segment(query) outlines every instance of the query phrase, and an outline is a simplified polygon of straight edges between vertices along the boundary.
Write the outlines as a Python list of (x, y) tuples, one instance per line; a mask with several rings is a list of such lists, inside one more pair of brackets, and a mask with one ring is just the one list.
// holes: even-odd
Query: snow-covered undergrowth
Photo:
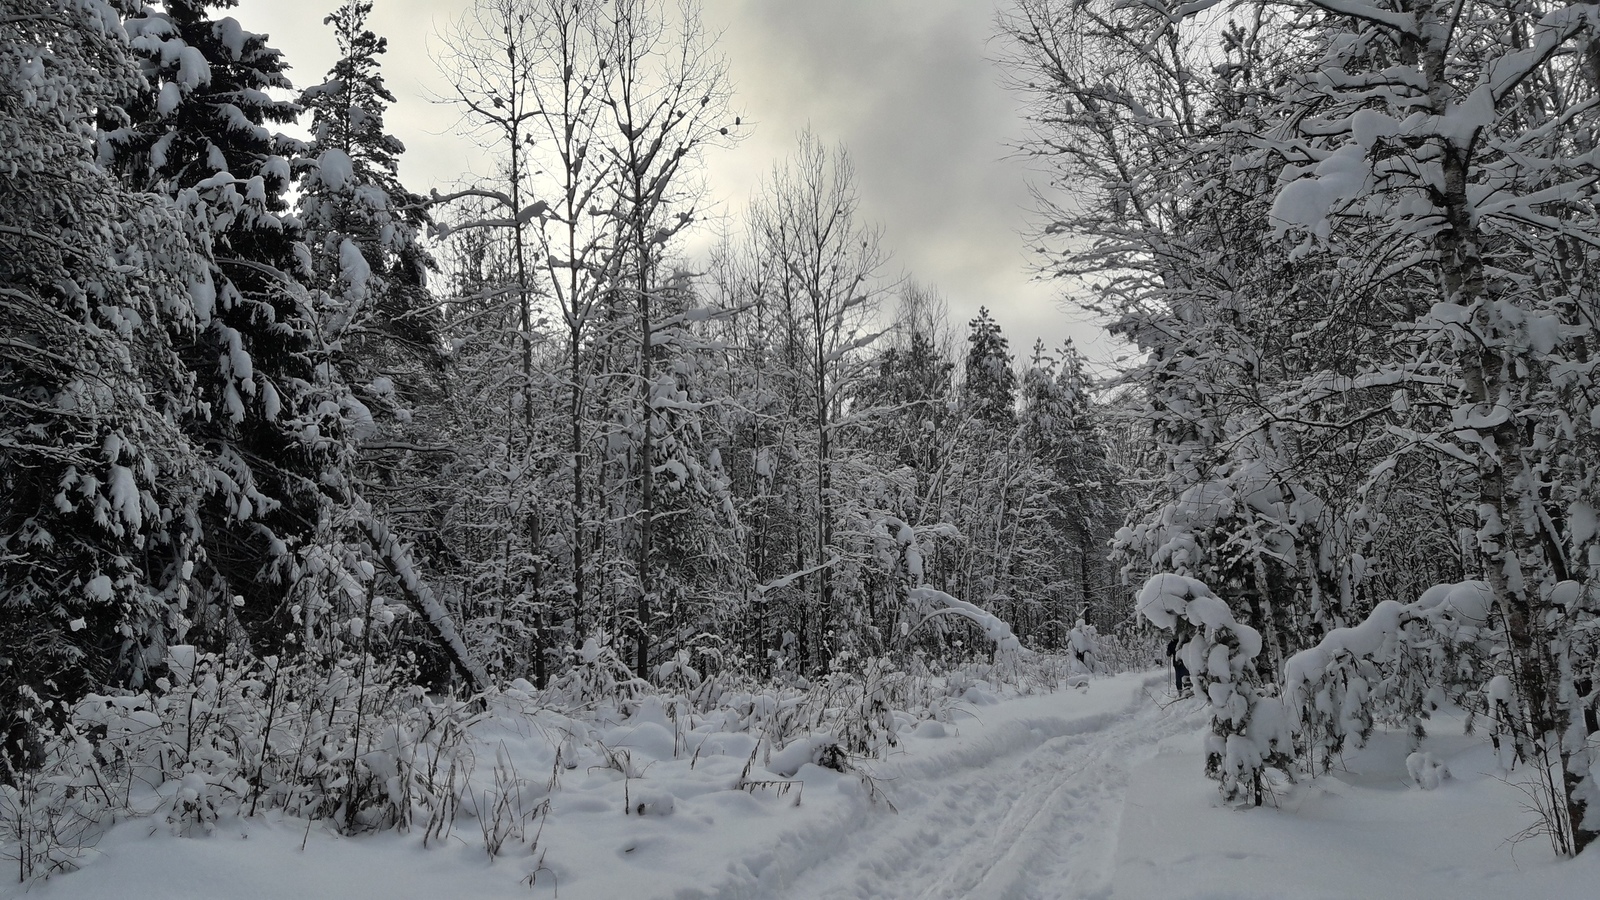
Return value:
[(452, 816), (470, 756), (467, 731), (477, 715), (468, 702), (435, 699), (408, 683), (405, 670), (369, 657), (305, 657), (289, 664), (274, 657), (244, 663), (177, 645), (169, 649), (165, 676), (151, 690), (113, 695), (90, 695), (67, 709), (42, 701), (26, 712), (36, 726), (25, 765), (13, 767), (9, 759), (0, 792), (0, 855), (14, 862), (18, 880), (74, 869), (102, 830), (120, 820), (138, 818), (183, 837), (209, 834), (223, 819), (275, 810), (310, 820), (328, 820), (347, 833), (417, 825), (430, 830)]
[[(218, 818), (211, 832), (180, 838), (141, 819), (121, 823), (104, 833), (77, 873), (0, 889), (0, 895), (72, 899), (119, 895), (181, 900), (204, 898), (432, 897), (638, 898), (875, 897), (912, 895), (953, 876), (961, 883), (1013, 881), (1064, 861), (1056, 829), (1080, 821), (1096, 837), (1087, 859), (1104, 859), (1114, 833), (1120, 782), (1138, 747), (1193, 724), (1188, 716), (1167, 714), (1164, 729), (1134, 715), (1160, 677), (1137, 673), (1083, 680), (1060, 691), (1018, 696), (1016, 690), (974, 680), (947, 722), (924, 719), (901, 731), (894, 751), (878, 759), (847, 759), (849, 772), (805, 762), (790, 777), (779, 776), (781, 749), (768, 757), (753, 733), (718, 731), (719, 720), (675, 721), (664, 696), (642, 696), (626, 718), (595, 708), (574, 716), (539, 708), (507, 691), (469, 730), (483, 776), (474, 775), (455, 828), (428, 841), (420, 826), (347, 837), (331, 826), (275, 813)], [(490, 860), (481, 835), (497, 806), (507, 807), (502, 823), (527, 815), (522, 833), (509, 832), (498, 856)], [(1016, 843), (1006, 860), (992, 858), (990, 840)]]
[[(1572, 851), (1567, 815), (1561, 791), (1576, 781), (1572, 797), (1596, 796), (1588, 758), (1598, 752), (1592, 724), (1576, 716), (1567, 726), (1571, 758), (1552, 754), (1544, 736), (1534, 736), (1512, 678), (1505, 632), (1491, 626), (1495, 600), (1489, 584), (1473, 580), (1433, 586), (1412, 602), (1381, 601), (1358, 625), (1331, 629), (1321, 640), (1283, 660), (1280, 683), (1262, 664), (1263, 639), (1256, 629), (1235, 619), (1228, 605), (1199, 580), (1175, 574), (1159, 574), (1148, 580), (1138, 598), (1138, 613), (1159, 628), (1173, 633), (1177, 660), (1187, 667), (1196, 692), (1212, 716), (1205, 749), (1204, 773), (1220, 783), (1223, 802), (1261, 805), (1270, 795), (1291, 792), (1293, 783), (1343, 765), (1347, 754), (1364, 750), (1381, 725), (1403, 736), (1404, 752), (1388, 774), (1425, 790), (1435, 790), (1449, 778), (1450, 769), (1429, 739), (1454, 715), (1464, 736), (1487, 731), (1495, 774), (1524, 792), (1532, 820), (1503, 833), (1545, 835), (1563, 856)], [(1578, 690), (1568, 670), (1562, 690), (1572, 699), (1590, 689)], [(1561, 765), (1569, 766), (1564, 786)]]
[(1229, 807), (1196, 773), (1205, 749), (1192, 733), (1170, 737), (1134, 769), (1125, 801), (1114, 860), (1113, 900), (1257, 900), (1396, 897), (1411, 900), (1499, 900), (1505, 898), (1588, 900), (1600, 882), (1600, 855), (1590, 851), (1573, 860), (1560, 860), (1545, 839), (1523, 830), (1538, 821), (1522, 784), (1504, 775), (1491, 745), (1479, 736), (1464, 734), (1466, 713), (1452, 706), (1433, 712), (1423, 752), (1432, 757), (1439, 779), (1431, 790), (1407, 773), (1414, 737), (1408, 728), (1377, 725), (1362, 748), (1351, 744), (1336, 754), (1332, 768), (1294, 784), (1272, 783), (1266, 805), (1246, 811)]
[[(332, 826), (275, 812), (219, 816), (210, 832), (180, 838), (142, 818), (112, 826), (81, 859), (82, 872), (0, 889), (0, 897), (88, 900), (112, 896), (191, 900), (302, 900), (313, 897), (731, 900), (889, 900), (893, 898), (1170, 900), (1394, 897), (1481, 900), (1504, 897), (1588, 898), (1600, 873), (1600, 856), (1558, 863), (1544, 841), (1508, 842), (1507, 832), (1529, 818), (1517, 787), (1500, 779), (1487, 743), (1460, 734), (1459, 712), (1444, 711), (1426, 746), (1447, 774), (1435, 790), (1421, 791), (1404, 773), (1410, 735), (1380, 726), (1364, 749), (1347, 748), (1330, 771), (1292, 787), (1272, 783), (1267, 806), (1245, 812), (1227, 807), (1194, 774), (1205, 751), (1206, 708), (1197, 700), (1172, 701), (1165, 671), (1094, 678), (1078, 688), (1020, 697), (990, 693), (982, 684), (945, 722), (921, 719), (882, 758), (851, 760), (848, 773), (805, 762), (787, 779), (772, 771), (782, 750), (745, 770), (755, 735), (720, 731), (700, 718), (675, 722), (661, 694), (642, 696), (632, 715), (617, 721), (598, 709), (528, 714), (510, 691), (468, 729), (477, 766), (453, 829), (429, 839), (418, 826), (348, 837)], [(482, 834), (499, 807), (502, 824), (532, 810), (521, 834), (508, 830), (499, 856), (489, 859)]]
[(1428, 713), (1451, 703), (1462, 703), (1476, 712), (1486, 713), (1499, 750), (1498, 732), (1512, 717), (1501, 714), (1510, 698), (1492, 702), (1484, 688), (1497, 677), (1481, 668), (1481, 661), (1495, 658), (1494, 634), (1488, 627), (1494, 601), (1488, 585), (1480, 580), (1434, 586), (1410, 605), (1388, 600), (1378, 604), (1366, 620), (1352, 627), (1333, 629), (1321, 642), (1290, 657), (1284, 666), (1285, 702), (1298, 721), (1307, 762), (1326, 768), (1347, 742), (1364, 743), (1377, 721), (1397, 725), (1420, 737)]
[(206, 837), (253, 818), (346, 835), (394, 830), (431, 845), (471, 846), (484, 860), (515, 854), (527, 864), (522, 877), (555, 879), (559, 864), (543, 862), (556, 806), (569, 816), (605, 813), (645, 819), (671, 817), (684, 801), (714, 794), (713, 805), (801, 803), (822, 770), (843, 789), (884, 799), (865, 762), (901, 748), (908, 736), (939, 734), (1001, 697), (1060, 691), (1116, 664), (1148, 658), (1149, 648), (1100, 636), (1080, 625), (1063, 655), (1000, 653), (995, 661), (937, 668), (914, 657), (906, 667), (870, 658), (810, 682), (762, 683), (712, 654), (692, 660), (685, 652), (657, 669), (651, 682), (633, 676), (609, 649), (591, 640), (565, 674), (542, 691), (523, 681), (465, 700), (433, 697), (405, 684), (404, 673), (374, 661), (239, 664), (179, 647), (168, 664), (173, 677), (144, 692), (88, 698), (69, 710), (35, 709), (43, 738), (33, 749), (35, 762), (0, 790), (0, 855), (12, 862), (12, 880), (24, 882), (78, 868), (93, 858), (104, 834), (121, 821), (182, 837)]

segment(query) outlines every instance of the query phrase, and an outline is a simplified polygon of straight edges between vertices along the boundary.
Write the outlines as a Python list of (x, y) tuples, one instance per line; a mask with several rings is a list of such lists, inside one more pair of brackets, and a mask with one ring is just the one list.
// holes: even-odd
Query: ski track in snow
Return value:
[(678, 893), (680, 900), (703, 897), (727, 900), (756, 897), (831, 900), (898, 898), (909, 900), (1058, 900), (1108, 897), (1123, 802), (1131, 770), (1154, 753), (1162, 739), (1199, 728), (1202, 715), (1191, 701), (1162, 708), (1150, 699), (1166, 676), (1152, 677), (1124, 711), (1071, 717), (1070, 700), (1059, 717), (1038, 717), (1003, 723), (987, 741), (900, 763), (892, 759), (867, 766), (899, 811), (848, 804), (825, 821), (786, 834), (777, 849), (734, 865), (727, 881), (709, 892)]

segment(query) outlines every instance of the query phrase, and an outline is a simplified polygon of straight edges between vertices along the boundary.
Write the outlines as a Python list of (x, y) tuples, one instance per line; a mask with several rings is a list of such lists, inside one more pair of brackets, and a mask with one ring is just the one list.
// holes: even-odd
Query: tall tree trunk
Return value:
[[(636, 613), (638, 633), (637, 637), (635, 673), (647, 678), (651, 648), (652, 597), (655, 589), (654, 575), (651, 569), (655, 510), (654, 481), (654, 433), (655, 429), (651, 294), (649, 253), (644, 215), (644, 188), (635, 175), (633, 186), (634, 217), (632, 222), (637, 255), (636, 286), (640, 319), (640, 352), (639, 375), (641, 383), (642, 425), (640, 480), (639, 542), (637, 568), (638, 588)], [(631, 170), (639, 172), (636, 160)]]
[[(1520, 386), (1514, 380), (1518, 362), (1506, 358), (1506, 347), (1515, 337), (1490, 300), (1467, 191), (1474, 146), (1442, 142), (1442, 201), (1447, 227), (1438, 232), (1442, 261), (1440, 269), (1445, 299), (1470, 312), (1479, 341), (1464, 342), (1457, 358), (1474, 414), (1494, 423), (1476, 430), (1489, 437), (1492, 448), (1478, 452), (1478, 503), (1493, 519), (1481, 522), (1481, 547), (1486, 558), (1485, 576), (1504, 619), (1524, 721), (1536, 766), (1561, 765), (1561, 783), (1546, 775), (1557, 850), (1568, 855), (1579, 852), (1600, 835), (1582, 827), (1586, 804), (1578, 789), (1581, 776), (1572, 771), (1573, 753), (1587, 753), (1587, 747), (1570, 747), (1566, 739), (1570, 714), (1554, 680), (1564, 668), (1555, 657), (1543, 621), (1551, 614), (1539, 594), (1554, 578), (1554, 562), (1524, 525), (1523, 505), (1541, 506), (1541, 497), (1524, 495), (1539, 479), (1529, 470), (1518, 407)], [(1443, 49), (1435, 40), (1421, 54), (1436, 109), (1444, 110), (1445, 65)]]

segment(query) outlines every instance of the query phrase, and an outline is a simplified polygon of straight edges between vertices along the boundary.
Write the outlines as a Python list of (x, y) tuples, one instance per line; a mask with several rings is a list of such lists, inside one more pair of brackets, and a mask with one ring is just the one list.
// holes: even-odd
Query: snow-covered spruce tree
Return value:
[[(1440, 379), (1432, 395), (1450, 414), (1427, 441), (1464, 463), (1478, 511), (1476, 542), (1512, 648), (1513, 670), (1533, 759), (1551, 775), (1548, 800), (1557, 850), (1578, 853), (1600, 836), (1593, 752), (1584, 732), (1574, 668), (1591, 665), (1594, 640), (1584, 626), (1596, 612), (1590, 561), (1594, 543), (1592, 466), (1576, 462), (1592, 448), (1594, 393), (1586, 374), (1592, 354), (1593, 250), (1600, 223), (1595, 214), (1594, 117), (1583, 114), (1600, 94), (1600, 73), (1593, 66), (1600, 7), (1591, 4), (1314, 3), (1325, 15), (1313, 25), (1324, 50), (1293, 100), (1294, 141), (1284, 151), (1295, 160), (1272, 209), (1276, 218), (1307, 240), (1362, 232), (1395, 248), (1422, 279), (1420, 330), (1431, 339), (1419, 362)], [(1375, 83), (1374, 71), (1393, 73)]]
[(1016, 421), (1017, 378), (1008, 341), (986, 308), (980, 308), (978, 317), (969, 322), (968, 344), (962, 386), (963, 404), (969, 414), (979, 419), (988, 430), (1007, 435), (1012, 431)]
[[(429, 223), (423, 199), (400, 184), (397, 165), (404, 144), (385, 131), (384, 114), (394, 99), (379, 72), (386, 41), (365, 27), (372, 3), (352, 0), (326, 17), (341, 53), (324, 82), (302, 92), (299, 103), (311, 116), (312, 141), (296, 165), (302, 235), (310, 254), (310, 278), (319, 342), (353, 402), (340, 401), (348, 408), (354, 452), (344, 460), (352, 476), (341, 492), (353, 511), (336, 537), (363, 556), (386, 561), (384, 568), (412, 603), (427, 608), (430, 590), (409, 546), (395, 538), (395, 526), (438, 550), (437, 522), (415, 501), (416, 484), (444, 451), (432, 423), (417, 423), (414, 409), (424, 402), (436, 409), (444, 387), (445, 355), (439, 305), (426, 285), (428, 273), (436, 268), (430, 252), (421, 245), (421, 232)], [(481, 648), (471, 648), (475, 658), (485, 658)]]
[(1032, 511), (1038, 472), (1024, 446), (1016, 411), (1017, 377), (1006, 337), (984, 308), (970, 321), (962, 382), (958, 392), (962, 426), (954, 470), (960, 487), (950, 495), (956, 505), (944, 515), (961, 529), (965, 538), (951, 585), (952, 591), (982, 604), (1011, 622), (1019, 619), (1017, 604), (1023, 600), (1015, 591), (1013, 567), (1020, 549), (1021, 523)]
[(1040, 485), (1047, 498), (1041, 505), (1045, 519), (1042, 529), (1028, 542), (1040, 557), (1036, 565), (1047, 579), (1034, 588), (1040, 596), (1055, 598), (1057, 605), (1050, 613), (1052, 640), (1060, 641), (1079, 614), (1088, 615), (1105, 626), (1126, 619), (1126, 608), (1105, 608), (1119, 592), (1106, 548), (1123, 515), (1121, 488), (1112, 470), (1084, 360), (1069, 339), (1054, 359), (1037, 346), (1023, 377), (1021, 421), (1023, 444), (1047, 477)]
[(395, 100), (378, 69), (387, 42), (366, 27), (371, 0), (351, 0), (323, 19), (333, 28), (340, 56), (323, 83), (302, 91), (299, 103), (311, 116), (312, 141), (306, 155), (315, 161), (303, 167), (299, 184), (299, 210), (312, 260), (313, 285), (330, 295), (322, 331), (350, 387), (369, 409), (399, 412), (420, 393), (431, 389), (429, 374), (442, 360), (437, 308), (424, 283), (433, 261), (420, 242), (420, 231), (427, 225), (423, 199), (407, 190), (398, 179), (398, 161), (405, 145), (385, 131), (384, 114)]
[[(681, 271), (658, 280), (653, 301), (656, 374), (654, 450), (656, 516), (671, 526), (662, 528), (655, 539), (653, 588), (658, 602), (652, 606), (651, 653), (672, 661), (709, 641), (717, 645), (730, 631), (728, 600), (749, 584), (737, 549), (743, 537), (736, 498), (732, 491), (721, 438), (730, 400), (716, 374), (722, 354), (706, 333), (726, 313), (708, 305), (691, 278)], [(605, 526), (594, 530), (608, 541), (598, 559), (610, 559), (612, 601), (603, 627), (614, 640), (629, 636), (636, 607), (625, 549), (631, 545), (626, 513), (637, 500), (631, 453), (637, 398), (624, 378), (615, 379), (622, 390), (595, 391), (594, 399), (605, 399), (614, 422), (609, 449), (600, 455), (601, 498), (615, 514)], [(625, 360), (631, 357), (637, 308), (619, 293), (612, 333), (623, 341), (608, 348)]]
[(1074, 472), (1094, 455), (1086, 384), (1081, 405), (1069, 414), (1053, 362), (1038, 347), (1019, 378), (999, 325), (982, 313), (970, 325), (965, 379), (960, 392), (960, 425), (952, 430), (939, 516), (962, 536), (960, 540), (936, 543), (934, 571), (942, 571), (949, 559), (949, 588), (998, 614), (1025, 636), (1061, 645), (1090, 598), (1084, 578), (1090, 565), (1086, 556), (1071, 557), (1070, 546), (1099, 557), (1099, 546), (1088, 545), (1086, 483)]
[(0, 320), (6, 324), (0, 337), (0, 741), (0, 781), (12, 784), (15, 764), (33, 762), (31, 727), (16, 712), (40, 700), (73, 702), (88, 691), (140, 685), (169, 642), (183, 638), (191, 568), (197, 560), (195, 518), (204, 483), (204, 454), (176, 424), (194, 415), (199, 398), (179, 352), (195, 338), (199, 321), (187, 285), (205, 274), (187, 222), (156, 197), (128, 189), (96, 162), (96, 121), (116, 122), (143, 87), (118, 24), (126, 5), (97, 2), (7, 2), (0, 5)]
[(662, 439), (659, 446), (663, 475), (660, 516), (691, 525), (665, 529), (660, 542), (663, 599), (660, 655), (671, 658), (685, 651), (678, 648), (704, 641), (720, 642), (735, 631), (734, 609), (749, 579), (739, 548), (746, 538), (747, 523), (740, 514), (728, 464), (721, 451), (735, 400), (726, 394), (718, 373), (725, 349), (714, 337), (716, 320), (730, 318), (737, 312), (714, 305), (711, 297), (696, 288), (690, 275), (679, 270), (664, 288), (663, 297), (678, 311), (659, 320), (657, 341), (671, 362), (665, 367), (673, 382), (671, 392), (663, 391), (658, 403)]
[(196, 572), (197, 604), (188, 614), (210, 640), (226, 640), (232, 619), (241, 623), (260, 651), (273, 652), (295, 631), (293, 590), (302, 576), (297, 553), (315, 539), (326, 512), (318, 476), (338, 464), (345, 430), (337, 400), (330, 411), (320, 401), (333, 398), (326, 371), (318, 371), (314, 327), (305, 284), (307, 258), (284, 197), (290, 181), (290, 158), (299, 148), (283, 144), (266, 126), (295, 120), (297, 105), (269, 98), (268, 90), (289, 88), (281, 55), (232, 19), (212, 20), (203, 3), (177, 0), (160, 11), (146, 7), (124, 22), (149, 87), (131, 108), (132, 121), (105, 134), (109, 158), (131, 186), (167, 196), (206, 241), (207, 265), (190, 286), (200, 327), (183, 352), (196, 377), (202, 403), (183, 427), (213, 455), (197, 532), (206, 556)]
[(212, 19), (205, 3), (174, 0), (160, 10), (145, 7), (123, 23), (148, 88), (129, 108), (131, 120), (105, 131), (102, 154), (132, 187), (163, 195), (199, 235), (206, 264), (188, 284), (199, 329), (179, 351), (194, 374), (199, 401), (179, 426), (207, 453), (204, 500), (192, 525), (204, 554), (192, 575), (195, 598), (186, 615), (202, 639), (222, 645), (243, 633), (259, 653), (311, 642), (341, 621), (335, 568), (370, 577), (351, 554), (326, 553), (335, 535), (355, 528), (366, 532), (360, 543), (402, 584), (441, 647), (472, 681), (482, 683), (482, 671), (470, 660), (448, 617), (417, 578), (404, 545), (380, 522), (375, 522), (347, 479), (353, 438), (371, 421), (370, 411), (348, 391), (319, 328), (318, 302), (324, 295), (308, 287), (313, 275), (300, 220), (288, 213), (287, 195), (293, 164), (305, 147), (270, 131), (267, 125), (295, 120), (299, 105), (271, 98), (270, 91), (290, 88), (282, 55), (230, 18)]

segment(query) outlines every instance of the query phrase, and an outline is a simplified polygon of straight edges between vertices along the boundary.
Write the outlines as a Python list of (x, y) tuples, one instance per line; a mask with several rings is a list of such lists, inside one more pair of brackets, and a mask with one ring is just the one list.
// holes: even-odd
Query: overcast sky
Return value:
[[(1115, 347), (1099, 328), (1058, 302), (1059, 287), (1031, 278), (1025, 235), (1030, 221), (1029, 170), (1009, 149), (1024, 131), (1017, 100), (1002, 88), (993, 28), (994, 5), (986, 0), (702, 0), (706, 27), (722, 36), (718, 46), (728, 58), (737, 108), (754, 128), (733, 150), (712, 151), (705, 162), (712, 196), (736, 215), (763, 177), (792, 151), (797, 133), (809, 126), (825, 143), (844, 143), (855, 161), (864, 217), (881, 225), (895, 268), (944, 293), (961, 334), (980, 306), (988, 305), (1020, 358), (1038, 336), (1054, 347), (1069, 335), (1094, 361), (1106, 361)], [(445, 90), (429, 53), (439, 46), (433, 35), (449, 26), (471, 0), (377, 0), (369, 27), (390, 40), (384, 73), (399, 102), (389, 115), (389, 128), (409, 147), (400, 171), (409, 188), (421, 191), (459, 179), (468, 153), (452, 131), (456, 114), (426, 99)], [(295, 67), (290, 73), (297, 87), (319, 82), (336, 55), (333, 36), (321, 20), (338, 0), (243, 0), (233, 14), (249, 29), (267, 32)]]

